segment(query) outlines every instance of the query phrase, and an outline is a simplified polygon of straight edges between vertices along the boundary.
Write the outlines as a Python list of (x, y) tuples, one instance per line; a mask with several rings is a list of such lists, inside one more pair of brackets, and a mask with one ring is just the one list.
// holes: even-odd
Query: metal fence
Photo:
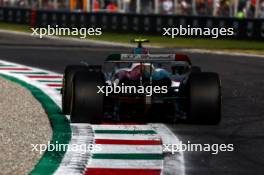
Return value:
[(73, 12), (73, 13), (61, 11), (37, 10), (16, 8), (8, 8), (0, 7), (0, 21), (4, 22), (30, 25), (36, 27), (46, 27), (47, 25), (63, 27), (75, 27), (79, 28), (84, 27), (101, 27), (103, 31), (133, 33), (162, 35), (163, 31), (162, 27), (174, 27), (191, 25), (192, 27), (209, 28), (230, 27), (234, 28), (235, 34), (236, 35), (229, 37), (233, 39), (254, 40), (264, 40), (264, 19), (246, 19), (230, 18), (189, 16), (163, 15), (148, 15), (108, 13), (85, 13)]

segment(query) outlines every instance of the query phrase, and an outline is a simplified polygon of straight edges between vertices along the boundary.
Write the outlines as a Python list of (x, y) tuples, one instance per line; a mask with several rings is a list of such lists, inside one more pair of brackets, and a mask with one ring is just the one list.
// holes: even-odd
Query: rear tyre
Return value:
[(204, 73), (191, 73), (188, 81), (187, 88), (188, 98), (189, 96), (188, 105), (188, 118), (191, 123), (200, 124), (202, 124), (215, 125), (219, 123), (221, 119), (221, 93), (220, 80), (218, 74), (214, 73), (202, 72)]
[(72, 91), (71, 117), (71, 122), (76, 123), (91, 123), (95, 124), (101, 122), (103, 117), (104, 99), (104, 94), (100, 93), (97, 93), (98, 89), (97, 85), (98, 86), (103, 86), (104, 84), (104, 77), (102, 73), (93, 71), (91, 72), (87, 71), (83, 71), (81, 72), (77, 72), (74, 78)]
[(65, 68), (63, 79), (62, 97), (62, 110), (63, 114), (67, 114), (66, 115), (70, 114), (70, 108), (72, 96), (72, 84), (74, 75), (78, 72), (81, 71), (87, 70), (87, 66), (81, 65), (70, 65)]

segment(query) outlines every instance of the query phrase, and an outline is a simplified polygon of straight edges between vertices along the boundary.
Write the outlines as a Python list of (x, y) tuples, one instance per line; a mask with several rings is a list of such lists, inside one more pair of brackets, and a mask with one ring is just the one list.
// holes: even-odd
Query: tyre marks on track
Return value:
[[(73, 151), (68, 150), (64, 157), (62, 162), (60, 166), (57, 170), (55, 174), (58, 175), (63, 175), (67, 174), (72, 175), (79, 174), (83, 174), (85, 169), (87, 166), (88, 159), (89, 161), (91, 157), (92, 156), (90, 152), (83, 151)], [(72, 134), (72, 138), (69, 144), (70, 146), (77, 145), (86, 145), (93, 144), (93, 133), (92, 126), (88, 124), (71, 124)]]

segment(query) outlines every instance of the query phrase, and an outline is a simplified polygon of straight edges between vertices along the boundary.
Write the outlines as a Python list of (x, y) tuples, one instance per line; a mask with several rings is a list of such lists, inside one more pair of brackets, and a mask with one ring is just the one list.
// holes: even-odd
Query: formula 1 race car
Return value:
[(150, 54), (148, 49), (143, 47), (141, 43), (149, 41), (144, 39), (135, 39), (134, 42), (138, 43), (138, 47), (134, 49), (132, 54), (113, 54), (108, 56), (103, 65), (71, 65), (66, 67), (64, 74), (64, 78), (62, 92), (62, 110), (64, 114), (71, 114), (71, 122), (78, 123), (124, 122), (135, 122), (139, 123), (154, 122), (161, 122), (165, 123), (180, 122), (198, 124), (219, 124), (221, 117), (221, 87), (219, 77), (217, 73), (207, 72), (202, 72), (200, 67), (193, 66), (187, 55), (181, 54)]

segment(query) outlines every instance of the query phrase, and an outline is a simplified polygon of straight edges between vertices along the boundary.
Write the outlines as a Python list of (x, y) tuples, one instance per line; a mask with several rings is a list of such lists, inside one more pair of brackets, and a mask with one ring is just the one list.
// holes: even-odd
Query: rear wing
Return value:
[(187, 62), (190, 64), (192, 63), (187, 55), (179, 54), (110, 54), (105, 61), (106, 62), (116, 62), (116, 63), (120, 62), (120, 63), (124, 62), (137, 63), (141, 63), (158, 62), (168, 62), (183, 61)]

